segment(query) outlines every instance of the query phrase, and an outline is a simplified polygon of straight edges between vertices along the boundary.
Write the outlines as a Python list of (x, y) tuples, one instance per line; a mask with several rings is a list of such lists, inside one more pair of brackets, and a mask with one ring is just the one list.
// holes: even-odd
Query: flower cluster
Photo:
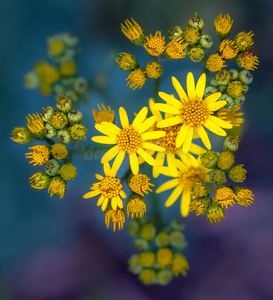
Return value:
[(85, 99), (87, 95), (88, 82), (85, 78), (77, 75), (77, 68), (76, 59), (79, 52), (78, 42), (78, 38), (68, 33), (58, 34), (51, 36), (47, 39), (48, 49), (48, 54), (52, 64), (46, 60), (42, 60), (36, 63), (33, 70), (25, 75), (25, 87), (28, 89), (39, 89), (41, 95), (46, 96), (51, 96), (52, 94), (56, 97), (65, 94), (71, 98), (75, 102)]
[(177, 220), (173, 220), (170, 225), (163, 228), (157, 228), (152, 221), (142, 220), (132, 220), (128, 225), (129, 234), (133, 236), (136, 249), (141, 253), (137, 254), (134, 254), (128, 259), (129, 271), (134, 274), (138, 275), (138, 279), (145, 285), (157, 284), (158, 285), (168, 285), (172, 279), (179, 276), (179, 273), (186, 277), (189, 266), (187, 259), (180, 253), (187, 245), (187, 243), (183, 232), (184, 230), (184, 224)]

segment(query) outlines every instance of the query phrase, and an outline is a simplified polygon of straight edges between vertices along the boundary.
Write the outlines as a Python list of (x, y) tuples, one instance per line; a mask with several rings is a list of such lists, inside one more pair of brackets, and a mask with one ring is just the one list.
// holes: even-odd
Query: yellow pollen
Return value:
[(141, 174), (136, 174), (138, 175), (134, 175), (130, 178), (128, 186), (131, 190), (132, 191), (140, 195), (144, 196), (143, 192), (144, 193), (148, 194), (147, 190), (148, 191), (152, 192), (152, 189), (151, 191), (150, 186), (154, 186), (154, 184), (150, 183), (150, 179), (148, 176)]
[(116, 224), (118, 224), (119, 230), (122, 229), (123, 229), (123, 225), (125, 222), (125, 217), (124, 210), (122, 209), (117, 208), (117, 210), (110, 208), (105, 213), (105, 223), (107, 227), (108, 230), (111, 222), (113, 223), (113, 230), (114, 232), (116, 228)]
[(66, 183), (62, 180), (58, 178), (53, 178), (49, 185), (48, 192), (50, 193), (50, 197), (54, 195), (60, 195), (60, 199), (62, 199), (64, 195), (66, 188)]
[(141, 147), (143, 142), (141, 136), (139, 132), (132, 127), (128, 127), (130, 128), (123, 128), (120, 132), (117, 137), (117, 144), (120, 150), (125, 151), (128, 153), (136, 152), (137, 151), (139, 147)]
[(52, 125), (53, 126), (57, 129), (61, 129), (65, 127), (68, 123), (68, 121), (64, 114), (60, 113), (62, 112), (57, 112), (53, 115), (52, 116), (50, 122)]
[(36, 134), (40, 134), (44, 129), (44, 123), (41, 117), (37, 112), (35, 116), (35, 114), (31, 115), (29, 113), (28, 117), (30, 118), (26, 117), (28, 124), (27, 123), (28, 128), (32, 133)]
[(224, 205), (227, 210), (228, 206), (229, 205), (234, 206), (232, 205), (236, 202), (234, 201), (235, 195), (232, 189), (228, 187), (223, 186), (219, 188), (218, 188), (215, 193), (215, 199), (216, 203), (222, 206), (223, 209)]
[(230, 17), (229, 14), (225, 15), (222, 18), (222, 14), (221, 14), (215, 19), (214, 24), (215, 30), (217, 34), (224, 36), (226, 36), (229, 32), (232, 26), (233, 22)]
[(93, 113), (94, 119), (96, 124), (100, 124), (102, 122), (107, 122), (114, 123), (115, 117), (114, 118), (114, 113), (111, 109), (109, 105), (108, 109), (101, 103), (102, 108), (98, 105), (99, 110), (98, 112), (93, 109)]
[(240, 110), (240, 106), (234, 105), (232, 109), (230, 110), (224, 109), (220, 109), (217, 113), (217, 117), (218, 117), (230, 123), (234, 126), (241, 126), (241, 125), (244, 121), (244, 119), (239, 116), (241, 116), (245, 113), (241, 112), (239, 113), (235, 113), (239, 110)]
[(257, 69), (258, 64), (259, 66), (259, 61), (257, 56), (256, 56), (251, 52), (249, 53), (243, 53), (239, 59), (239, 66), (247, 70), (253, 70)]
[(224, 59), (232, 59), (236, 56), (239, 51), (239, 48), (233, 44), (236, 42), (229, 40), (223, 40), (220, 45), (219, 47), (219, 51), (221, 55)]
[(30, 147), (28, 148), (34, 151), (30, 153), (26, 153), (26, 158), (28, 158), (33, 159), (28, 163), (33, 163), (34, 167), (36, 165), (42, 165), (46, 163), (49, 160), (50, 156), (50, 149), (48, 146), (44, 145), (35, 145), (37, 146)]
[(187, 27), (184, 33), (184, 37), (186, 42), (191, 45), (192, 44), (196, 44), (198, 41), (200, 37), (198, 30), (191, 27)]
[(184, 49), (186, 48), (188, 44), (186, 43), (185, 42), (182, 46), (182, 42), (185, 41), (181, 38), (176, 38), (178, 39), (174, 39), (167, 44), (165, 50), (166, 57), (170, 59), (181, 59), (185, 57), (186, 55), (186, 53), (184, 53)]
[(106, 198), (113, 198), (119, 195), (122, 188), (123, 187), (119, 178), (114, 177), (110, 176), (105, 176), (99, 183), (99, 188), (101, 192), (102, 195)]
[(136, 198), (129, 199), (131, 200), (128, 202), (126, 210), (127, 210), (127, 217), (129, 217), (131, 212), (131, 218), (135, 217), (134, 216), (135, 213), (136, 215), (136, 217), (139, 218), (143, 217), (144, 213), (146, 213), (146, 205), (144, 201), (138, 197), (134, 197)]
[(147, 64), (145, 69), (145, 73), (146, 73), (148, 77), (157, 79), (158, 78), (161, 76), (162, 72), (162, 67), (160, 63), (158, 62), (151, 62)]
[(133, 70), (130, 74), (126, 79), (128, 81), (127, 85), (134, 90), (137, 88), (142, 88), (146, 81), (147, 77), (143, 70), (140, 68)]
[(143, 45), (147, 52), (149, 54), (152, 56), (157, 57), (161, 55), (164, 52), (165, 48), (165, 37), (162, 37), (161, 35), (161, 31), (156, 31), (155, 37), (150, 34), (150, 38), (146, 36), (147, 42)]
[(181, 118), (181, 123), (184, 123), (195, 129), (198, 129), (207, 120), (211, 113), (207, 106), (207, 105), (203, 100), (199, 99), (189, 99), (189, 101), (185, 102), (182, 107), (180, 116)]
[(253, 203), (254, 197), (254, 195), (251, 190), (250, 190), (246, 188), (241, 188), (237, 193), (235, 198), (236, 202), (240, 205), (246, 206), (246, 207)]
[(124, 21), (126, 26), (125, 27), (122, 23), (121, 25), (121, 29), (124, 35), (131, 41), (135, 41), (141, 38), (144, 34), (144, 33), (140, 25), (132, 19), (132, 24), (128, 19)]
[(180, 129), (182, 125), (181, 124), (177, 124), (177, 125), (161, 128), (159, 129), (166, 132), (166, 135), (163, 137), (156, 140), (156, 144), (165, 148), (166, 150), (166, 152), (170, 152), (176, 154), (177, 150), (178, 150), (176, 147), (176, 138)]
[(235, 98), (236, 98), (243, 95), (243, 94), (245, 90), (245, 89), (241, 82), (239, 81), (233, 81), (229, 83), (227, 89), (227, 93), (231, 96)]
[(226, 67), (226, 65), (224, 65), (225, 62), (221, 56), (217, 53), (215, 54), (210, 55), (206, 63), (206, 67), (207, 67), (209, 71), (213, 72), (217, 72), (221, 70), (224, 67)]

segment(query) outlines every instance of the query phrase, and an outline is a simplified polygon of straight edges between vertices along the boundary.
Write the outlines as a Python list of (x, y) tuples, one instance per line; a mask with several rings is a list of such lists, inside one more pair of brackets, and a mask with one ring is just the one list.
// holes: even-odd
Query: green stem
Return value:
[(158, 102), (158, 94), (160, 82), (160, 77), (156, 79), (155, 79), (154, 94), (154, 101), (157, 102)]

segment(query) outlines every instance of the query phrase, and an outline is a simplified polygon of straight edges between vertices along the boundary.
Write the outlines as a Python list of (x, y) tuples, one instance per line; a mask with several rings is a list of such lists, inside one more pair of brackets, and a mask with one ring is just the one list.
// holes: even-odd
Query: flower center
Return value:
[(129, 76), (125, 79), (128, 80), (127, 86), (128, 84), (130, 88), (133, 88), (133, 90), (137, 88), (140, 88), (145, 84), (147, 77), (146, 75), (141, 68), (138, 68), (131, 72)]
[(184, 34), (186, 42), (190, 44), (194, 44), (198, 41), (200, 37), (198, 32), (199, 31), (191, 27), (187, 27)]
[(64, 181), (57, 179), (53, 179), (50, 183), (49, 187), (48, 192), (50, 192), (50, 198), (53, 195), (59, 194), (60, 195), (60, 199), (63, 198), (66, 189), (66, 185)]
[(160, 31), (157, 31), (155, 35), (155, 36), (150, 35), (150, 38), (147, 37), (147, 41), (144, 45), (145, 48), (148, 53), (149, 54), (156, 57), (161, 55), (164, 52), (165, 48), (165, 37), (162, 37)]
[(143, 174), (138, 174), (132, 176), (129, 181), (128, 186), (132, 191), (143, 196), (144, 196), (143, 192), (148, 194), (147, 190), (148, 191), (152, 191), (150, 188), (150, 186), (155, 186), (149, 182), (150, 180), (151, 179), (147, 176)]
[(226, 65), (224, 65), (224, 61), (222, 57), (217, 53), (216, 54), (212, 54), (208, 59), (206, 65), (206, 66), (211, 72), (215, 72), (219, 71), (224, 67), (226, 67)]
[(30, 158), (33, 160), (29, 162), (32, 163), (35, 165), (42, 165), (46, 163), (49, 159), (50, 153), (49, 147), (45, 145), (35, 145), (37, 146), (30, 147), (28, 148), (33, 150), (33, 152), (31, 153), (26, 153), (26, 158)]
[(100, 190), (102, 195), (107, 198), (111, 198), (115, 197), (119, 195), (122, 188), (123, 187), (120, 181), (121, 180), (115, 177), (107, 176), (104, 178), (103, 178), (99, 184)]
[(193, 169), (193, 168), (188, 171), (189, 172), (183, 173), (182, 174), (180, 180), (180, 181), (183, 186), (185, 190), (190, 190), (192, 187), (193, 183), (199, 180), (204, 181), (205, 181), (204, 174), (201, 169)]
[(202, 100), (197, 98), (198, 99), (191, 99), (183, 105), (180, 116), (181, 118), (181, 123), (184, 123), (191, 127), (195, 129), (198, 129), (208, 118), (210, 114), (210, 110), (208, 108), (206, 103)]
[(176, 138), (181, 127), (181, 124), (176, 124), (178, 125), (171, 126), (164, 128), (160, 128), (160, 130), (162, 130), (166, 132), (166, 135), (163, 137), (157, 140), (157, 144), (158, 143), (167, 150), (165, 151), (175, 153), (177, 152), (176, 143)]
[(140, 133), (133, 128), (134, 127), (128, 127), (130, 128), (126, 128), (122, 129), (117, 137), (117, 144), (120, 150), (121, 150), (125, 151), (129, 153), (136, 152), (138, 149), (142, 144), (142, 139)]
[(68, 154), (69, 153), (67, 148), (64, 144), (60, 143), (57, 143), (52, 146), (51, 151), (52, 155), (59, 160), (66, 158)]
[(227, 91), (229, 95), (236, 98), (243, 95), (243, 94), (245, 90), (245, 89), (240, 81), (234, 81), (230, 83), (227, 88)]
[(127, 217), (129, 217), (131, 212), (131, 217), (133, 218), (135, 213), (137, 218), (141, 218), (144, 214), (146, 211), (146, 206), (145, 202), (141, 199), (137, 197), (135, 197), (128, 202), (127, 207)]
[(114, 232), (116, 228), (116, 224), (118, 224), (119, 230), (122, 228), (123, 228), (123, 224), (125, 223), (125, 217), (124, 210), (118, 208), (117, 210), (114, 210), (111, 208), (107, 210), (105, 214), (105, 223), (107, 227), (108, 230), (111, 222), (113, 222), (113, 230)]
[(215, 200), (217, 203), (218, 204), (222, 206), (223, 207), (224, 205), (227, 210), (228, 206), (229, 205), (233, 206), (233, 205), (235, 202), (233, 198), (235, 197), (235, 194), (234, 194), (232, 189), (228, 187), (222, 187), (218, 189), (217, 189), (215, 193)]

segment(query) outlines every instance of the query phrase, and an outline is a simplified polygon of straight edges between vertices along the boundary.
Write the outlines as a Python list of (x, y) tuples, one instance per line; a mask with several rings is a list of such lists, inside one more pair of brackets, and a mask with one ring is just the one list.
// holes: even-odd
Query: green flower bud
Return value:
[(136, 69), (139, 65), (137, 60), (135, 56), (132, 54), (126, 52), (122, 52), (118, 54), (122, 57), (118, 58), (117, 57), (115, 61), (118, 63), (118, 64), (121, 69), (125, 71), (132, 71)]
[(136, 220), (131, 220), (129, 223), (128, 228), (128, 232), (130, 236), (136, 236), (138, 234), (140, 227), (140, 225), (138, 221)]
[(212, 223), (216, 223), (218, 220), (218, 222), (224, 217), (225, 217), (224, 211), (222, 207), (215, 202), (212, 202), (209, 206), (207, 210), (207, 216), (208, 220)]
[(236, 98), (234, 102), (235, 102), (236, 105), (240, 106), (244, 103), (246, 98), (245, 97), (244, 95), (241, 96)]
[(72, 90), (67, 90), (65, 93), (67, 97), (68, 97), (73, 101), (71, 102), (75, 103), (79, 101), (79, 96)]
[(230, 79), (232, 80), (236, 80), (238, 77), (238, 71), (235, 69), (231, 69), (228, 71), (230, 74)]
[(168, 239), (168, 233), (164, 231), (163, 231), (158, 234), (157, 235), (155, 238), (155, 242), (156, 244), (159, 248), (167, 246), (169, 242)]
[(152, 268), (155, 262), (155, 253), (150, 251), (145, 251), (141, 253), (140, 252), (139, 259), (140, 263), (143, 268)]
[(60, 141), (61, 142), (65, 144), (67, 144), (71, 142), (72, 138), (70, 133), (69, 130), (65, 129), (61, 129), (60, 131), (59, 129), (57, 135)]
[(140, 251), (147, 250), (149, 249), (149, 245), (150, 246), (148, 241), (142, 238), (136, 238), (134, 241), (134, 245), (136, 249)]
[(225, 140), (223, 144), (223, 150), (225, 151), (229, 151), (234, 152), (238, 150), (239, 144), (239, 137), (237, 136), (227, 136), (225, 139)]
[(154, 225), (152, 223), (148, 223), (143, 226), (142, 227), (139, 233), (140, 237), (141, 237), (147, 240), (150, 240), (155, 237), (156, 233), (156, 229)]
[(175, 26), (168, 29), (168, 35), (170, 40), (176, 39), (177, 38), (182, 37), (183, 33), (183, 31), (181, 27), (179, 26)]
[(221, 153), (217, 164), (220, 169), (225, 170), (229, 170), (233, 165), (235, 160), (233, 155), (232, 152), (228, 151), (225, 151)]
[(169, 241), (170, 245), (179, 249), (181, 249), (185, 248), (187, 244), (185, 238), (184, 234), (180, 231), (174, 231), (170, 233), (169, 237)]
[(197, 198), (202, 198), (207, 196), (208, 194), (208, 186), (205, 182), (199, 181), (195, 181), (192, 186), (191, 190), (192, 196), (196, 197)]
[(34, 137), (34, 136), (28, 128), (24, 127), (15, 127), (12, 132), (12, 136), (11, 139), (15, 142), (21, 144), (27, 144), (32, 142)]
[(225, 85), (220, 85), (218, 88), (221, 93), (225, 93), (227, 89), (227, 86)]
[(32, 188), (39, 189), (43, 189), (48, 187), (51, 179), (52, 178), (43, 172), (37, 172), (39, 173), (35, 173), (31, 178), (30, 176), (30, 183)]
[(247, 85), (243, 85), (244, 90), (243, 93), (244, 94), (246, 94), (248, 92), (249, 88), (249, 86)]
[(239, 79), (242, 83), (246, 85), (250, 84), (253, 80), (253, 75), (247, 70), (242, 70), (239, 74)]
[(37, 73), (38, 72), (32, 71), (28, 73), (24, 76), (25, 85), (23, 86), (27, 89), (35, 89), (39, 87), (40, 81), (39, 77)]
[(84, 125), (80, 124), (74, 124), (73, 126), (69, 128), (70, 130), (71, 135), (74, 140), (82, 139), (86, 140), (86, 136), (85, 136), (87, 132), (87, 128)]
[(65, 94), (65, 90), (64, 86), (60, 84), (56, 84), (55, 86), (54, 84), (53, 90), (54, 94), (58, 97), (64, 94)]
[(206, 87), (204, 94), (204, 98), (205, 98), (214, 93), (218, 92), (218, 89), (216, 87), (212, 86), (207, 86), (209, 87)]
[(73, 86), (74, 90), (78, 93), (81, 94), (86, 92), (88, 88), (88, 81), (83, 77), (77, 77), (74, 81)]
[(132, 273), (136, 275), (140, 273), (142, 271), (142, 267), (139, 260), (139, 255), (135, 254), (131, 256), (128, 261), (128, 270)]
[(83, 113), (82, 115), (81, 111), (77, 110), (72, 110), (72, 111), (68, 113), (68, 118), (69, 122), (74, 124), (81, 123), (83, 119)]
[(61, 129), (65, 127), (68, 123), (68, 119), (66, 115), (64, 113), (60, 112), (55, 112), (52, 116), (51, 115), (50, 124), (56, 128), (57, 129)]
[(60, 169), (61, 165), (58, 160), (54, 159), (49, 160), (46, 164), (45, 169), (45, 173), (50, 176), (54, 176), (57, 175)]
[(72, 101), (71, 99), (70, 99), (65, 95), (58, 97), (56, 103), (56, 108), (60, 111), (66, 114), (70, 112), (73, 106)]
[(226, 182), (227, 181), (225, 173), (223, 170), (219, 169), (216, 168), (216, 169), (211, 170), (209, 174), (209, 181), (214, 184), (216, 185), (220, 185)]
[(224, 106), (224, 109), (232, 109), (235, 103), (234, 99), (228, 95), (224, 93), (224, 94), (221, 95), (220, 100), (224, 100), (228, 103)]
[(46, 123), (45, 126), (45, 136), (50, 139), (54, 138), (57, 134), (57, 129), (49, 123)]
[(183, 221), (175, 219), (173, 220), (172, 221), (170, 225), (173, 230), (183, 231), (185, 229), (185, 225)]
[(197, 16), (197, 14), (195, 11), (195, 16), (188, 21), (188, 25), (193, 28), (197, 29), (201, 31), (203, 30), (205, 25), (204, 20), (201, 16)]
[(52, 116), (53, 114), (54, 116), (55, 110), (55, 109), (50, 106), (46, 106), (48, 107), (43, 107), (43, 111), (41, 111), (41, 117), (44, 122), (46, 122), (50, 121), (50, 120)]
[(244, 165), (242, 164), (240, 165), (236, 165), (231, 168), (228, 172), (228, 176), (232, 181), (237, 182), (243, 182), (246, 178), (247, 170), (243, 168)]
[(218, 158), (219, 160), (219, 156), (216, 152), (208, 150), (208, 151), (205, 152), (201, 154), (200, 158), (202, 166), (209, 169), (213, 169), (217, 164)]
[(210, 200), (208, 197), (203, 197), (205, 198), (195, 198), (191, 201), (190, 206), (190, 211), (194, 212), (197, 216), (203, 214), (204, 214), (208, 207), (211, 201)]
[(208, 49), (212, 47), (213, 45), (213, 39), (208, 35), (201, 35), (199, 42), (200, 46), (205, 49)]
[(218, 87), (219, 85), (219, 83), (215, 81), (214, 77), (210, 82), (211, 85), (215, 87)]
[(190, 48), (190, 49), (187, 53), (187, 54), (191, 60), (191, 61), (195, 62), (199, 62), (204, 58), (205, 54), (204, 50), (199, 46), (195, 47)]
[(139, 279), (144, 285), (148, 285), (153, 284), (156, 282), (156, 274), (154, 270), (150, 269), (143, 269), (140, 273), (138, 279), (139, 277)]
[(157, 283), (161, 285), (168, 285), (173, 278), (173, 274), (171, 270), (165, 269), (166, 270), (161, 270), (155, 275), (157, 276), (156, 279)]
[(70, 33), (64, 33), (63, 35), (62, 33), (62, 38), (64, 43), (69, 47), (73, 47), (77, 45), (79, 40), (77, 36), (73, 35)]
[(218, 72), (215, 77), (215, 81), (221, 85), (227, 85), (229, 83), (230, 79), (230, 74), (229, 72), (225, 70), (222, 70)]

